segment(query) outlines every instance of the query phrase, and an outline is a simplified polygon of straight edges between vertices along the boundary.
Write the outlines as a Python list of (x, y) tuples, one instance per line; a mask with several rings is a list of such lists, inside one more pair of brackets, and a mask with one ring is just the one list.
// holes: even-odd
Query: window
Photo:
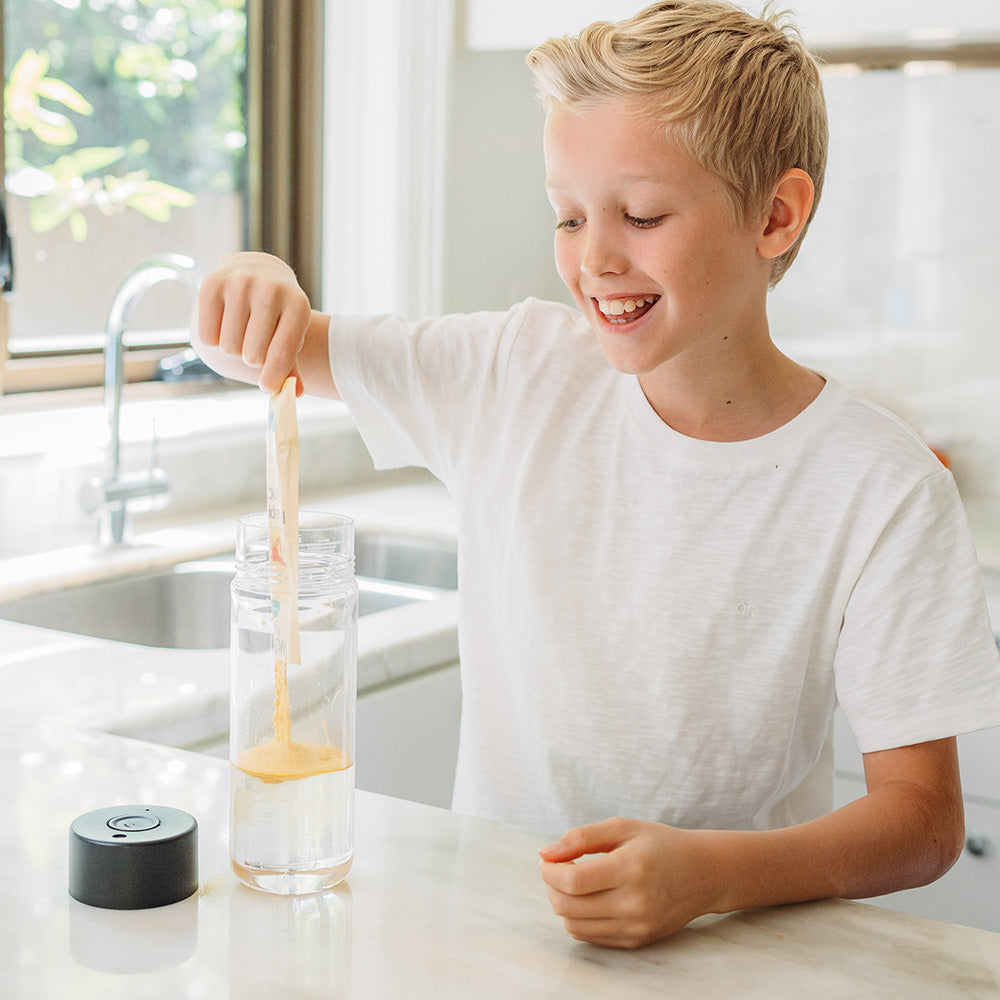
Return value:
[[(226, 252), (246, 248), (273, 250), (290, 259), (307, 287), (318, 270), (318, 212), (302, 208), (317, 201), (322, 0), (2, 0), (5, 86), (5, 208), (13, 247), (14, 290), (0, 309), (0, 392), (99, 383), (107, 315), (115, 291), (136, 264), (157, 252), (183, 253), (208, 269)], [(159, 359), (186, 344), (191, 295), (171, 283), (154, 289), (141, 302), (127, 336), (129, 378), (150, 378)]]

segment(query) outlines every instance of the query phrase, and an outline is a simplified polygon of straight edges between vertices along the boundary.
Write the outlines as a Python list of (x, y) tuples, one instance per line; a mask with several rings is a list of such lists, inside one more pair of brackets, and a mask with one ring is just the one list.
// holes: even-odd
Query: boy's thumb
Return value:
[(628, 837), (628, 832), (624, 827), (625, 821), (615, 819), (571, 829), (563, 834), (559, 840), (538, 850), (545, 861), (567, 861), (589, 854), (604, 853), (617, 849)]
[[(546, 860), (557, 861), (566, 859), (567, 849), (561, 840), (539, 849), (539, 854)], [(576, 856), (570, 852), (567, 857)]]

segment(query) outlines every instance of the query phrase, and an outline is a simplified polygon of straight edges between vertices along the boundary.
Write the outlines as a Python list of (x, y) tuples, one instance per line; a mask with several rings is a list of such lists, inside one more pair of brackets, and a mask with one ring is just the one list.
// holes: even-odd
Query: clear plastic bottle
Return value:
[(276, 600), (272, 597), (276, 567), (271, 558), (268, 517), (266, 513), (246, 515), (238, 521), (235, 577), (232, 586), (230, 744), (231, 781), (230, 859), (237, 876), (250, 887), (281, 894), (318, 892), (337, 884), (346, 876), (353, 858), (354, 776), (358, 589), (354, 578), (353, 521), (338, 515), (301, 512), (298, 517), (297, 634), (298, 658), (291, 649), (286, 663), (278, 654), (283, 643), (275, 643)]

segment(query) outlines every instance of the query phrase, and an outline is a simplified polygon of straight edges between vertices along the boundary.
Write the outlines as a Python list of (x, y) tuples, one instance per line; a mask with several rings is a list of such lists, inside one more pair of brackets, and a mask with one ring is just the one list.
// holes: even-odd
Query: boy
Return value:
[[(666, 936), (701, 914), (832, 896), (866, 897), (929, 882), (950, 868), (963, 844), (963, 819), (955, 734), (1000, 723), (1000, 673), (977, 564), (952, 478), (910, 430), (840, 385), (783, 357), (769, 337), (765, 296), (790, 263), (816, 204), (825, 164), (826, 115), (816, 66), (793, 32), (715, 0), (656, 3), (630, 20), (546, 43), (528, 57), (547, 110), (544, 142), (558, 269), (580, 310), (529, 300), (504, 313), (446, 317), (412, 324), (393, 317), (332, 319), (312, 311), (288, 267), (270, 257), (236, 254), (204, 282), (198, 311), (202, 351), (219, 370), (275, 390), (294, 372), (308, 391), (345, 399), (379, 466), (425, 465), (445, 482), (456, 500), (460, 544), (463, 711), (455, 809), (566, 833), (542, 851), (541, 873), (554, 909), (574, 938), (629, 948)], [(868, 794), (836, 812), (832, 809), (831, 717), (839, 702), (864, 754)]]

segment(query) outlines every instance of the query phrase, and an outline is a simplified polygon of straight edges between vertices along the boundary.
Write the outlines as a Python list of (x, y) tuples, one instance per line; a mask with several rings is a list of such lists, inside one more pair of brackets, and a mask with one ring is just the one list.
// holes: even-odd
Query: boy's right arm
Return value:
[(328, 341), (330, 318), (313, 310), (290, 267), (275, 256), (259, 253), (238, 253), (224, 257), (217, 268), (202, 281), (191, 342), (208, 365), (223, 376), (256, 384), (270, 392), (278, 391), (289, 374), (299, 377), (299, 390), (335, 399), (340, 398), (329, 365)]

